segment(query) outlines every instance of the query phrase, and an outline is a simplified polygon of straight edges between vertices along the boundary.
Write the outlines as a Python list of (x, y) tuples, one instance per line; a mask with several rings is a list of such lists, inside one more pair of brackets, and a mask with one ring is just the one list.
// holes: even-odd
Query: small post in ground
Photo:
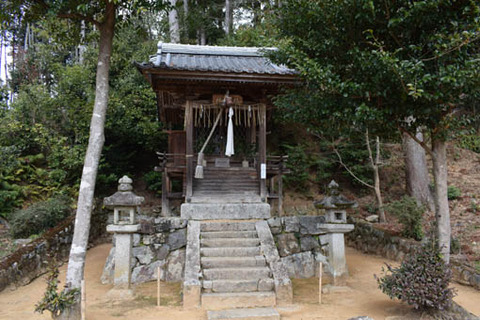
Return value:
[(161, 284), (160, 273), (160, 267), (157, 267), (157, 306), (160, 306), (160, 297), (161, 289), (160, 282)]
[(319, 304), (322, 304), (322, 262), (319, 262)]
[(85, 320), (86, 318), (86, 291), (85, 280), (81, 280), (81, 320)]

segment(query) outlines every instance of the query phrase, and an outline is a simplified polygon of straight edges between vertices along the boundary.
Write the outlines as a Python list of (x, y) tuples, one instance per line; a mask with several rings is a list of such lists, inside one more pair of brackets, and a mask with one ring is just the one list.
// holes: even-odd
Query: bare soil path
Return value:
[[(380, 274), (385, 259), (363, 254), (353, 249), (347, 248), (347, 258), (351, 277), (348, 281), (348, 290), (341, 292), (334, 292), (323, 295), (323, 304), (318, 306), (318, 278), (294, 280), (294, 305), (278, 308), (283, 320), (306, 320), (315, 319), (344, 320), (356, 316), (367, 315), (377, 320), (385, 319), (389, 317), (405, 315), (410, 312), (411, 308), (396, 301), (392, 301), (378, 289), (373, 274)], [(87, 303), (88, 307), (87, 320), (124, 320), (128, 319), (155, 320), (159, 319), (166, 320), (206, 319), (206, 312), (202, 310), (188, 311), (181, 310), (180, 284), (162, 283), (162, 307), (156, 307), (156, 282), (139, 285), (136, 289), (137, 297), (133, 301), (121, 302), (111, 302), (105, 298), (112, 285), (102, 285), (99, 280), (106, 257), (111, 246), (107, 244), (97, 246), (88, 251), (86, 269)], [(0, 320), (13, 320), (50, 319), (49, 312), (42, 315), (33, 312), (35, 303), (41, 299), (46, 286), (43, 276), (26, 286), (13, 291), (7, 289), (0, 293)], [(480, 292), (454, 283), (459, 295), (454, 299), (465, 308), (476, 315), (480, 315)], [(65, 276), (65, 265), (60, 270), (62, 284)]]

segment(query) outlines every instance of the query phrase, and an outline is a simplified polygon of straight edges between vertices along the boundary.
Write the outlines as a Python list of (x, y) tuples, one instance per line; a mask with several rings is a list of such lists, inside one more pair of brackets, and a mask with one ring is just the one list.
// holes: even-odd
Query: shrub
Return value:
[(447, 193), (448, 200), (454, 200), (460, 197), (461, 195), (461, 191), (458, 187), (454, 186), (448, 186)]
[(162, 190), (162, 173), (154, 171), (150, 171), (144, 175), (144, 179), (147, 185), (147, 189), (154, 191), (158, 194), (160, 194)]
[(399, 222), (403, 225), (403, 230), (402, 232), (403, 236), (417, 240), (421, 240), (423, 237), (423, 231), (422, 227), (423, 215), (425, 211), (425, 206), (418, 206), (415, 199), (408, 196), (404, 196), (401, 200), (397, 201), (393, 201), (385, 206), (386, 210), (398, 218)]
[(78, 297), (79, 293), (79, 289), (65, 290), (65, 289), (60, 292), (57, 291), (59, 281), (58, 279), (59, 271), (55, 261), (53, 259), (49, 266), (49, 271), (47, 279), (46, 278), (47, 286), (46, 291), (42, 300), (38, 302), (35, 306), (35, 312), (44, 313), (42, 312), (46, 310), (50, 311), (54, 319), (61, 315), (64, 310), (73, 305)]
[(450, 306), (456, 291), (448, 286), (452, 276), (450, 268), (443, 261), (435, 241), (429, 241), (420, 248), (416, 249), (413, 254), (408, 255), (398, 268), (394, 268), (386, 263), (387, 270), (382, 278), (376, 278), (379, 288), (392, 299), (396, 298), (412, 306), (416, 309), (429, 309), (444, 310)]
[(71, 205), (71, 199), (65, 196), (58, 196), (48, 200), (35, 203), (25, 209), (21, 209), (14, 212), (10, 221), (11, 231), (12, 235), (16, 238), (26, 238), (44, 231), (55, 226), (71, 214), (70, 203)]

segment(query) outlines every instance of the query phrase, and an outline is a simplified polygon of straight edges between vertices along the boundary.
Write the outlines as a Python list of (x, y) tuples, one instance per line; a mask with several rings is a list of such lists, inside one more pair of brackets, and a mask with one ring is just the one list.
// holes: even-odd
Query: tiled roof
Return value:
[(169, 70), (196, 71), (202, 71), (232, 73), (267, 74), (276, 75), (295, 75), (295, 71), (284, 66), (274, 64), (265, 56), (265, 52), (276, 48), (233, 47), (205, 46), (174, 44), (159, 42), (157, 53), (150, 58), (150, 62), (156, 67)]

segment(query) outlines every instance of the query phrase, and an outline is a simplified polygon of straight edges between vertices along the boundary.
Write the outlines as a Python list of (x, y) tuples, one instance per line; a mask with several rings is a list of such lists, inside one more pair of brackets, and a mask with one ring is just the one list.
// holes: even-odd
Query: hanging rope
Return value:
[(197, 164), (195, 172), (195, 178), (199, 179), (203, 179), (204, 178), (203, 167), (204, 155), (203, 153), (208, 143), (214, 132), (221, 117), (222, 112), (221, 108), (220, 111), (217, 116), (214, 124), (210, 133), (202, 147), (198, 155), (197, 162)]

